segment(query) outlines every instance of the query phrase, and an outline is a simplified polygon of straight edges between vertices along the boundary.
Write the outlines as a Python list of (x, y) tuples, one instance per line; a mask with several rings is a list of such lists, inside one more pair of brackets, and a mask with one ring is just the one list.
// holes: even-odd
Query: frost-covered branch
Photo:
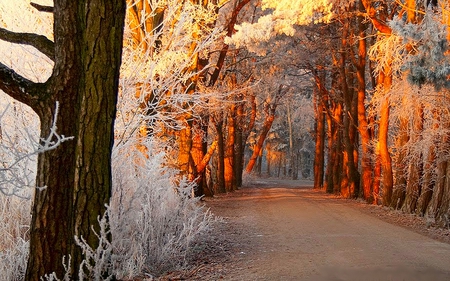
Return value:
[(238, 47), (243, 46), (249, 47), (260, 42), (266, 42), (277, 35), (283, 34), (289, 36), (293, 36), (295, 32), (295, 25), (307, 25), (312, 23), (329, 22), (333, 15), (333, 1), (327, 0), (312, 1), (294, 0), (296, 1), (288, 0), (275, 1), (273, 0), (262, 0), (262, 9), (272, 9), (271, 13), (262, 16), (254, 23), (244, 23), (235, 26), (237, 32), (232, 36), (227, 38), (225, 42), (228, 44), (232, 44)]
[(393, 32), (398, 34), (402, 38), (404, 42), (415, 48), (414, 52), (410, 52), (405, 58), (402, 70), (407, 73), (408, 81), (415, 85), (421, 86), (425, 84), (429, 84), (434, 86), (438, 90), (443, 88), (450, 89), (450, 57), (448, 53), (448, 49), (447, 32), (448, 26), (442, 22), (442, 12), (438, 10), (433, 12), (428, 11), (420, 24), (410, 24), (406, 23), (402, 20), (394, 20), (390, 22)]
[[(56, 125), (59, 108), (58, 101), (56, 104), (54, 117), (49, 136), (39, 142), (35, 140), (35, 138), (26, 128), (22, 134), (18, 136), (10, 136), (7, 131), (2, 131), (2, 138), (0, 144), (0, 150), (3, 156), (3, 162), (0, 168), (0, 192), (9, 195), (14, 195), (21, 196), (25, 187), (34, 187), (35, 183), (34, 179), (35, 173), (36, 155), (55, 149), (60, 146), (63, 142), (68, 141), (74, 138), (58, 134)], [(7, 107), (0, 117), (0, 122), (7, 111)]]

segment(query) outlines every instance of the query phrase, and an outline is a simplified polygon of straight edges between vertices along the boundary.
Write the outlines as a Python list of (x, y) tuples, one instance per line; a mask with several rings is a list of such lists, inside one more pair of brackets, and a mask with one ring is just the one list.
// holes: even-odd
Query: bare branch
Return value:
[(30, 1), (30, 5), (36, 9), (41, 12), (44, 12), (53, 13), (54, 9), (52, 6), (46, 6), (31, 2)]
[(0, 62), (0, 89), (13, 98), (33, 108), (33, 104), (34, 105), (37, 99), (38, 88), (41, 88), (45, 85), (41, 83), (36, 83), (23, 77), (10, 68), (6, 66)]
[(44, 54), (52, 60), (54, 60), (54, 43), (45, 36), (32, 33), (20, 33), (12, 32), (3, 28), (0, 28), (0, 39), (9, 42), (13, 43), (29, 45), (35, 48)]

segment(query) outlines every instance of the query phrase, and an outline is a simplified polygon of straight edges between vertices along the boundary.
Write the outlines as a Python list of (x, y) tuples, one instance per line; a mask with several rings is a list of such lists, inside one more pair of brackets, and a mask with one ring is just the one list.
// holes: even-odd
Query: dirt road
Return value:
[(388, 223), (349, 205), (346, 200), (339, 200), (306, 187), (311, 182), (293, 181), (285, 182), (266, 180), (252, 182), (252, 187), (246, 188), (234, 193), (207, 200), (207, 204), (215, 214), (224, 217), (225, 222), (216, 239), (219, 245), (211, 262), (198, 268), (193, 279), (210, 280), (382, 280), (450, 280), (450, 245), (432, 239), (402, 227)]

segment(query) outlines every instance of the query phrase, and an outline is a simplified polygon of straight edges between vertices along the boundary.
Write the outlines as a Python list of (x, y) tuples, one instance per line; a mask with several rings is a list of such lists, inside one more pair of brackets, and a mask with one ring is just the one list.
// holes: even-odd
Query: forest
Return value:
[(0, 270), (8, 280), (129, 280), (142, 276), (157, 276), (186, 264), (198, 238), (208, 233), (218, 219), (201, 204), (202, 198), (235, 191), (244, 186), (249, 176), (313, 180), (315, 189), (425, 217), (442, 227), (450, 227), (450, 110), (446, 107), (450, 85), (450, 2), (442, 0), (182, 0), (1, 0), (0, 5), (0, 209)]

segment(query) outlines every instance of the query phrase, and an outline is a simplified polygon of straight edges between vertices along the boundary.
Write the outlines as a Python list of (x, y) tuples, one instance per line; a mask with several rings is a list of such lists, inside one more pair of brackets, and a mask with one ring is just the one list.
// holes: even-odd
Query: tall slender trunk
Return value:
[(234, 105), (232, 105), (229, 111), (227, 122), (227, 137), (225, 146), (224, 159), (224, 175), (225, 187), (227, 191), (232, 191), (236, 189), (234, 185), (234, 175), (233, 168), (235, 152), (235, 124), (234, 119), (236, 116), (236, 109)]
[[(357, 106), (358, 126), (361, 142), (361, 176), (360, 185), (362, 189), (362, 196), (368, 203), (373, 201), (372, 185), (373, 179), (373, 167), (371, 161), (372, 152), (370, 144), (372, 138), (369, 129), (369, 123), (366, 116), (366, 107), (365, 103), (366, 91), (366, 81), (365, 77), (366, 65), (366, 58), (367, 54), (365, 25), (361, 22), (365, 19), (360, 18), (358, 21), (359, 36), (358, 43), (358, 59), (356, 65), (357, 91)], [(359, 10), (363, 10), (362, 3), (359, 3)]]
[(393, 188), (393, 181), (392, 162), (388, 146), (389, 115), (390, 109), (389, 100), (387, 97), (382, 103), (380, 111), (379, 126), (379, 156), (382, 172), (383, 196), (383, 205), (389, 206), (391, 203)]
[(225, 154), (223, 130), (223, 120), (214, 120), (214, 124), (216, 131), (218, 141), (217, 144), (217, 167), (216, 171), (217, 179), (217, 186), (216, 190), (220, 193), (224, 193), (227, 191), (225, 185), (225, 180), (224, 175), (225, 171), (224, 164), (224, 156)]
[(433, 182), (434, 171), (436, 167), (435, 165), (436, 157), (436, 148), (434, 144), (431, 144), (426, 159), (424, 166), (424, 173), (422, 186), (422, 190), (417, 203), (416, 213), (421, 216), (425, 215), (428, 206), (432, 198), (435, 182)]
[(292, 123), (290, 104), (287, 104), (287, 116), (289, 135), (289, 159), (291, 174), (293, 180), (297, 180), (298, 178), (298, 167), (295, 166), (296, 158), (294, 152), (294, 147)]
[[(242, 187), (242, 175), (244, 167), (244, 157), (245, 143), (248, 137), (248, 135), (243, 127), (246, 118), (244, 119), (245, 114), (244, 113), (244, 103), (240, 102), (237, 108), (238, 125), (236, 127), (235, 153), (234, 158), (234, 166), (233, 164), (235, 184), (236, 188)], [(251, 125), (251, 119), (249, 125)]]
[[(312, 69), (313, 76), (315, 81), (316, 88), (314, 92), (313, 103), (314, 101), (315, 127), (315, 145), (314, 168), (314, 188), (323, 188), (329, 192), (328, 188), (332, 182), (328, 180), (331, 173), (330, 156), (328, 158), (328, 163), (326, 171), (324, 171), (325, 167), (325, 138), (327, 135), (328, 141), (328, 154), (330, 155), (332, 145), (332, 122), (330, 116), (326, 114), (326, 105), (330, 102), (328, 98), (328, 93), (323, 83), (323, 77), (320, 77), (318, 72), (314, 69)], [(328, 131), (326, 136), (326, 127)]]
[[(406, 187), (406, 194), (404, 203), (402, 209), (407, 213), (415, 213), (418, 199), (421, 192), (421, 179), (423, 175), (423, 156), (421, 151), (419, 152), (412, 152), (415, 157), (413, 157), (414, 160), (410, 162), (408, 170), (408, 177)], [(412, 117), (413, 119), (413, 123), (411, 135), (410, 139), (412, 143), (416, 143), (420, 141), (423, 128), (423, 105), (417, 105), (418, 115)]]
[(406, 178), (406, 158), (407, 154), (404, 148), (410, 138), (408, 133), (409, 127), (409, 121), (406, 117), (400, 117), (399, 126), (399, 135), (396, 141), (396, 146), (399, 151), (397, 157), (395, 165), (396, 176), (396, 180), (394, 185), (392, 201), (390, 206), (396, 209), (400, 209), (403, 205), (405, 199), (407, 179)]
[[(343, 150), (343, 170), (347, 183), (341, 186), (340, 192), (345, 198), (356, 197), (358, 194), (359, 176), (355, 163), (357, 163), (354, 158), (354, 144), (353, 142), (355, 138), (354, 130), (355, 124), (352, 123), (354, 109), (353, 102), (353, 91), (349, 89), (347, 78), (348, 76), (346, 69), (348, 66), (347, 59), (345, 51), (341, 51), (339, 61), (340, 86), (343, 97), (344, 103), (342, 122)], [(342, 36), (342, 47), (344, 50), (348, 47), (347, 44), (348, 31), (349, 27), (346, 22)]]
[(315, 116), (316, 114), (315, 123), (316, 121), (315, 128), (315, 147), (314, 170), (314, 188), (319, 189), (324, 188), (324, 175), (325, 159), (324, 155), (325, 149), (325, 114), (324, 110), (323, 103), (317, 95), (320, 93), (316, 92), (315, 103)]

